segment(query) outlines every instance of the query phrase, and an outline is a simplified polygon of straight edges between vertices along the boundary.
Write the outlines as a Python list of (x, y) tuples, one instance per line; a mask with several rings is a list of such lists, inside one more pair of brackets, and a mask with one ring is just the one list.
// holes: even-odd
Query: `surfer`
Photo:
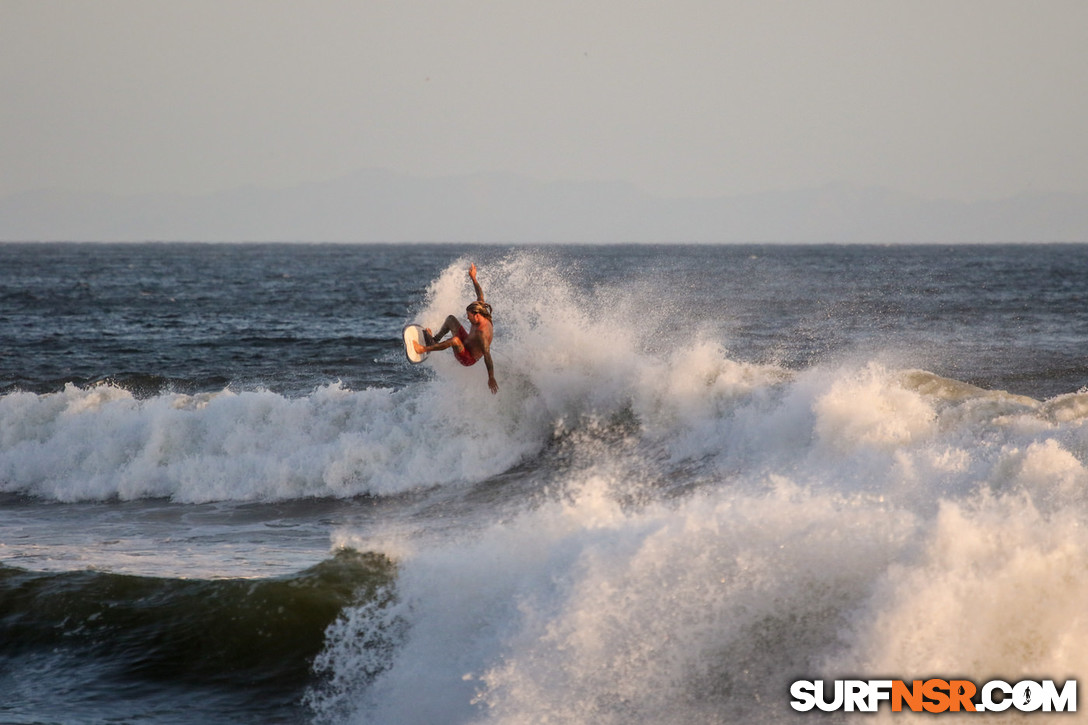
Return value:
[[(456, 360), (465, 366), (474, 365), (482, 356), (488, 375), (488, 386), (493, 394), (498, 392), (490, 350), (493, 333), (491, 306), (485, 302), (482, 289), (477, 279), (476, 265), (472, 263), (469, 272), (478, 299), (467, 306), (466, 314), (472, 328), (467, 332), (454, 314), (448, 316), (436, 335), (432, 335), (430, 328), (424, 330), (425, 346), (413, 341), (413, 345), (417, 354), (442, 350), (453, 347)], [(445, 342), (440, 342), (445, 335), (450, 333), (454, 336)]]

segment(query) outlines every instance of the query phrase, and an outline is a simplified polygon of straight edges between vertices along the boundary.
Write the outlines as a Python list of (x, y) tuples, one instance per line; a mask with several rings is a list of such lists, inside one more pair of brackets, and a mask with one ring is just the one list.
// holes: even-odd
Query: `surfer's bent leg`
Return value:
[(441, 351), (453, 347), (458, 354), (462, 354), (465, 349), (464, 345), (461, 339), (455, 336), (446, 341), (425, 346), (421, 345), (416, 341), (413, 341), (413, 345), (418, 355), (424, 352), (432, 352)]
[(440, 341), (447, 333), (454, 332), (462, 325), (455, 315), (449, 315), (438, 332), (433, 338), (435, 342)]

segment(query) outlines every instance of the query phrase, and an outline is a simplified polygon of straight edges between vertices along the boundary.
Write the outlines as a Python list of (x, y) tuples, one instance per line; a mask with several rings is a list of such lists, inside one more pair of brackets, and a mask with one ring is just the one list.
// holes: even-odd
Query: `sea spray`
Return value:
[[(764, 710), (769, 723), (786, 710), (777, 696), (792, 676), (811, 671), (819, 654), (838, 645), (838, 635), (897, 551), (907, 547), (918, 532), (913, 517), (869, 500), (813, 494), (782, 480), (770, 481), (766, 492), (740, 495), (725, 490), (704, 491), (673, 503), (626, 509), (602, 493), (610, 483), (591, 474), (579, 492), (475, 536), (464, 536), (420, 549), (400, 559), (395, 613), (409, 624), (405, 640), (373, 683), (350, 696), (357, 712), (347, 722), (523, 722), (721, 722), (725, 713), (751, 721)], [(339, 638), (367, 638), (392, 615), (354, 623), (359, 630), (331, 629), (328, 652), (344, 653)], [(343, 713), (345, 692), (335, 701), (314, 700), (319, 716), (332, 706)], [(328, 664), (346, 672), (357, 670), (362, 661), (348, 656)]]
[(899, 562), (879, 578), (871, 596), (853, 618), (841, 651), (829, 655), (819, 669), (832, 672), (905, 673), (970, 673), (976, 680), (1042, 678), (1075, 679), (1088, 670), (1088, 656), (1081, 645), (1088, 636), (1088, 624), (1082, 614), (1088, 586), (1083, 574), (1088, 566), (1088, 532), (1083, 505), (1048, 513), (1039, 512), (1026, 492), (984, 496), (968, 501), (942, 503), (937, 514), (926, 522), (924, 548), (914, 557)]
[[(167, 392), (143, 398), (108, 382), (84, 388), (70, 384), (56, 393), (15, 392), (0, 399), (0, 489), (60, 501), (166, 498), (179, 502), (290, 500), (294, 498), (389, 495), (436, 486), (477, 482), (501, 473), (545, 450), (557, 429), (630, 412), (662, 432), (685, 416), (695, 423), (725, 412), (731, 398), (784, 378), (778, 368), (733, 362), (719, 345), (699, 340), (663, 354), (647, 349), (647, 340), (664, 319), (659, 312), (628, 319), (631, 304), (606, 305), (595, 292), (580, 289), (532, 257), (517, 255), (497, 266), (494, 279), (482, 278), (496, 307), (495, 358), (502, 394), (490, 397), (482, 369), (461, 367), (448, 355), (435, 354), (420, 373), (420, 382), (406, 388), (350, 390), (338, 382), (320, 386), (307, 395), (292, 397), (266, 390), (225, 390), (194, 395)], [(446, 313), (460, 311), (467, 293), (461, 265), (452, 265), (430, 286), (420, 320), (437, 326)], [(637, 299), (644, 291), (634, 290), (626, 299)]]
[(593, 425), (561, 440), (594, 462), (553, 474), (553, 498), (498, 524), (389, 545), (399, 551), (395, 598), (381, 617), (351, 615), (330, 632), (324, 665), (335, 673), (362, 666), (343, 640), (372, 637), (376, 622), (401, 621), (402, 644), (383, 651), (380, 672), (364, 684), (311, 699), (318, 719), (335, 710), (344, 722), (615, 722), (776, 722), (793, 717), (786, 694), (792, 680), (874, 675), (928, 676), (945, 666), (952, 674), (1072, 677), (1083, 664), (1071, 648), (1084, 634), (1074, 613), (1085, 595), (1074, 574), (1084, 566), (1086, 507), (1085, 431), (1081, 418), (1051, 415), (1046, 404), (877, 364), (820, 368), (793, 375), (739, 366), (705, 355), (698, 394), (689, 396), (654, 375), (630, 383), (624, 399), (634, 414), (618, 445)]
[[(683, 246), (549, 247), (150, 244), (128, 245), (2, 245), (4, 347), (0, 370), (0, 557), (16, 591), (32, 580), (93, 588), (130, 573), (150, 596), (106, 610), (91, 595), (76, 603), (40, 599), (4, 617), (0, 710), (11, 721), (240, 722), (531, 722), (780, 722), (794, 717), (787, 680), (944, 676), (969, 679), (1082, 676), (1080, 621), (1088, 455), (1082, 249), (1065, 246)], [(468, 263), (475, 262), (496, 315), (495, 363), (501, 394), (489, 395), (483, 372), (437, 354), (423, 367), (406, 364), (396, 336), (407, 321), (436, 325), (471, 299)], [(330, 558), (333, 552), (374, 552), (392, 562), (377, 597), (347, 595), (310, 620), (307, 596), (279, 595), (284, 581)], [(158, 667), (154, 681), (126, 665), (171, 657), (156, 636), (107, 628), (136, 610), (185, 653), (181, 667)], [(306, 623), (302, 649), (265, 637), (266, 626), (299, 615)], [(205, 645), (221, 665), (195, 668)]]

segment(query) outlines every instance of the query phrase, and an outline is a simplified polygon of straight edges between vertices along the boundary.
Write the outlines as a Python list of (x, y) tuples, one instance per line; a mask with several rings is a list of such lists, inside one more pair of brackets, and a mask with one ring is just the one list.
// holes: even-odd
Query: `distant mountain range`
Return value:
[(489, 242), (852, 242), (897, 243), (926, 242), (1088, 242), (1088, 197), (1062, 194), (1023, 195), (1004, 200), (970, 203), (924, 200), (888, 190), (832, 185), (815, 189), (713, 198), (660, 198), (625, 183), (544, 183), (513, 175), (487, 174), (430, 179), (411, 177), (385, 171), (364, 171), (329, 182), (284, 189), (245, 188), (201, 196), (157, 195), (118, 196), (105, 194), (34, 191), (0, 198), (0, 241), (184, 241)]

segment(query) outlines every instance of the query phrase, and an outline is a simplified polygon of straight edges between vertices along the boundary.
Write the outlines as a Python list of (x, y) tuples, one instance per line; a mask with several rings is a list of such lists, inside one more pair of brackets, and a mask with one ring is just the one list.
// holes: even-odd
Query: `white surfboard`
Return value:
[(426, 359), (429, 354), (425, 352), (421, 354), (416, 353), (413, 346), (413, 341), (418, 341), (421, 345), (425, 345), (424, 331), (423, 327), (417, 324), (407, 324), (403, 330), (403, 339), (406, 355), (409, 361), (413, 363), (419, 363)]

